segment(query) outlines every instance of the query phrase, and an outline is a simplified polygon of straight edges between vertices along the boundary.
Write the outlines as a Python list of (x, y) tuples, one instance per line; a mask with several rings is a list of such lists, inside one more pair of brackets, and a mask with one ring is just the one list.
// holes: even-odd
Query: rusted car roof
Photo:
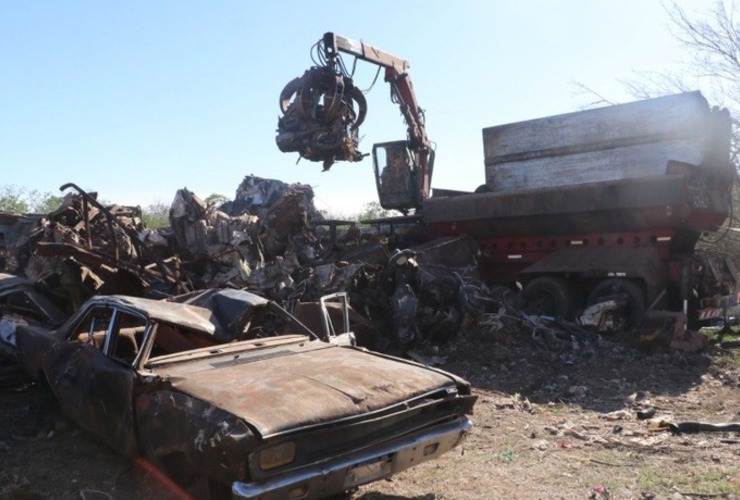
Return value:
[(100, 296), (95, 298), (95, 303), (124, 306), (138, 311), (151, 319), (184, 326), (214, 336), (218, 342), (227, 342), (238, 338), (251, 314), (253, 307), (265, 307), (270, 301), (253, 293), (244, 290), (228, 289), (210, 289), (203, 291), (198, 291), (164, 300), (157, 300), (120, 295)]
[(99, 296), (94, 299), (95, 304), (108, 304), (112, 306), (120, 306), (135, 310), (152, 319), (182, 325), (192, 329), (214, 334), (219, 327), (212, 312), (207, 309), (201, 307), (171, 302), (120, 295), (113, 295), (109, 296)]

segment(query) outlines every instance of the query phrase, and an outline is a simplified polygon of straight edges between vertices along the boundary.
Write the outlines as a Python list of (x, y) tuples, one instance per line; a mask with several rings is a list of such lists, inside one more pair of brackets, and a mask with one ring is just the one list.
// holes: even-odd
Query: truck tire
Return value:
[(625, 279), (608, 279), (597, 284), (593, 289), (589, 295), (587, 303), (589, 306), (600, 302), (612, 297), (623, 297), (625, 301), (623, 307), (613, 313), (613, 320), (616, 331), (628, 331), (637, 327), (641, 321), (646, 310), (646, 299), (645, 292), (639, 284), (633, 281)]
[(520, 296), (520, 308), (524, 313), (556, 317), (571, 320), (580, 305), (580, 293), (575, 284), (563, 278), (547, 276), (542, 276), (534, 279), (526, 285)]

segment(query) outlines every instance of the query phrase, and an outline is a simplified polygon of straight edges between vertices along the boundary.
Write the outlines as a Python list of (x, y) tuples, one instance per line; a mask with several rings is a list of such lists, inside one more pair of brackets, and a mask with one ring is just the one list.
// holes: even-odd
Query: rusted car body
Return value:
[(33, 325), (54, 328), (62, 324), (69, 317), (30, 281), (24, 278), (0, 272), (0, 385), (11, 385), (24, 379), (17, 366), (15, 359), (16, 331), (19, 325)]
[[(274, 498), (323, 498), (387, 476), (436, 457), (458, 445), (472, 426), (469, 417), (475, 400), (466, 381), (442, 371), (346, 345), (330, 330), (343, 330), (325, 317), (330, 342), (320, 339), (276, 304), (247, 292), (229, 290), (222, 298), (190, 297), (182, 303), (119, 296), (95, 297), (56, 331), (21, 325), (16, 344), (20, 365), (33, 377), (47, 381), (68, 416), (124, 455), (147, 457), (199, 497)], [(240, 314), (228, 314), (226, 304), (244, 303)], [(270, 323), (284, 334), (267, 337), (266, 324)]]

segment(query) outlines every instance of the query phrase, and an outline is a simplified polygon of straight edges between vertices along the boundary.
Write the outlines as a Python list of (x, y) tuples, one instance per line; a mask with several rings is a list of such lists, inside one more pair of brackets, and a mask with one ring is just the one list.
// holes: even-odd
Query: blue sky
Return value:
[[(370, 159), (357, 163), (339, 163), (323, 174), (319, 163), (297, 162), (297, 154), (282, 154), (274, 144), (281, 87), (310, 66), (309, 49), (327, 30), (361, 40), (408, 60), (417, 95), (427, 115), (428, 133), (438, 149), (433, 187), (472, 190), (484, 181), (481, 128), (579, 109), (595, 99), (576, 86), (577, 81), (616, 101), (631, 101), (619, 79), (633, 79), (637, 73), (676, 68), (685, 52), (671, 37), (667, 12), (658, 0), (377, 1), (367, 2), (255, 2), (230, 0), (196, 1), (29, 1), (0, 1), (0, 183), (55, 193), (67, 181), (98, 192), (105, 201), (143, 205), (172, 199), (176, 190), (185, 186), (203, 197), (216, 192), (232, 198), (243, 176), (250, 174), (313, 185), (317, 206), (337, 215), (354, 213), (365, 203), (376, 200)], [(405, 127), (397, 108), (390, 103), (387, 85), (380, 81), (368, 95), (369, 114), (361, 130), (361, 151), (370, 152), (372, 143), (405, 138)], [(361, 62), (355, 81), (362, 88), (370, 85), (376, 69)], [(689, 10), (710, 2), (679, 2)]]

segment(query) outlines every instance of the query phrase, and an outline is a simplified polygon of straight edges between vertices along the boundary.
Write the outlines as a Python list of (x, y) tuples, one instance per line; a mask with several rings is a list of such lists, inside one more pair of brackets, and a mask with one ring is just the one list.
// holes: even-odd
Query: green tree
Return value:
[(0, 211), (14, 213), (26, 213), (30, 211), (29, 205), (24, 198), (24, 189), (17, 186), (10, 185), (0, 187)]
[(207, 197), (204, 201), (210, 206), (219, 206), (227, 202), (231, 200), (224, 195), (213, 193)]
[(27, 213), (31, 212), (35, 213), (46, 214), (54, 211), (59, 207), (63, 199), (61, 196), (57, 196), (47, 192), (41, 192), (37, 190), (29, 190), (23, 187), (12, 185), (0, 186), (0, 211), (15, 213)]
[(358, 221), (391, 217), (397, 214), (390, 210), (387, 210), (381, 207), (380, 202), (374, 201), (365, 204), (361, 210), (362, 211), (351, 218)]
[(31, 202), (32, 205), (31, 210), (36, 213), (47, 214), (53, 212), (59, 208), (64, 199), (62, 196), (53, 195), (49, 193), (46, 193), (42, 196), (34, 198)]
[(164, 202), (161, 201), (150, 204), (142, 209), (142, 218), (144, 223), (147, 228), (153, 228), (153, 229), (166, 227), (170, 225), (169, 214), (170, 206)]

